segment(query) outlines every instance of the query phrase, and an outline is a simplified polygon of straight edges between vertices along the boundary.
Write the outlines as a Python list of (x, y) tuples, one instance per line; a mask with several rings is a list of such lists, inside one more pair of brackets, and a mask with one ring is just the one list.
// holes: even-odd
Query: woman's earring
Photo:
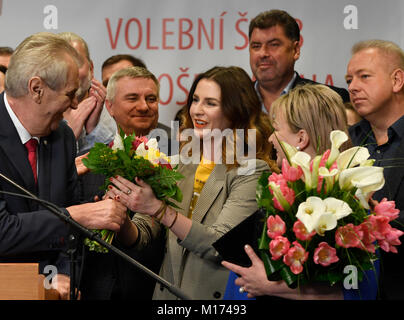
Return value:
[(297, 151), (300, 151), (300, 146), (296, 146)]

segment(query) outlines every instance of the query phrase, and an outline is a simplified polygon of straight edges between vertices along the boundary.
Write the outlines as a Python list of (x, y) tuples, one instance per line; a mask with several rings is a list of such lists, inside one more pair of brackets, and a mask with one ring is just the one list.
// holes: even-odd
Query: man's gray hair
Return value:
[(113, 102), (115, 97), (116, 91), (116, 82), (123, 78), (126, 77), (133, 79), (138, 78), (144, 78), (153, 80), (156, 85), (157, 89), (157, 96), (159, 99), (159, 90), (160, 88), (158, 79), (148, 70), (142, 67), (129, 67), (127, 68), (121, 69), (117, 71), (113, 74), (109, 80), (107, 88), (107, 92), (106, 99)]
[(45, 82), (47, 86), (53, 90), (59, 90), (66, 85), (68, 72), (68, 65), (65, 57), (69, 55), (79, 68), (81, 62), (80, 57), (74, 48), (66, 41), (57, 35), (49, 32), (41, 32), (30, 36), (21, 42), (16, 49), (11, 57), (5, 81), (5, 90), (8, 95), (16, 98), (24, 96), (28, 94), (28, 86), (29, 80), (33, 77), (38, 76)]

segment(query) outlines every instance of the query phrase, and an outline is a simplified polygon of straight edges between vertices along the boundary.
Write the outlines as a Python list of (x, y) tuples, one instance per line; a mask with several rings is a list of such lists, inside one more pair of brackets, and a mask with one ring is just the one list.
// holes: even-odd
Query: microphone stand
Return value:
[[(52, 203), (39, 198), (4, 175), (0, 173), (0, 177), (1, 177), (8, 182), (25, 193), (26, 195), (0, 190), (0, 193), (26, 198), (36, 201), (53, 213), (66, 223), (76, 228), (79, 232), (87, 237), (91, 240), (95, 240), (101, 245), (147, 274), (163, 286), (170, 292), (182, 300), (192, 300), (182, 290), (176, 287), (169, 282), (152, 271), (114, 246), (103, 240), (99, 235), (99, 234), (86, 228), (64, 213), (59, 207)], [(76, 294), (73, 288), (70, 287), (71, 297), (75, 297)]]

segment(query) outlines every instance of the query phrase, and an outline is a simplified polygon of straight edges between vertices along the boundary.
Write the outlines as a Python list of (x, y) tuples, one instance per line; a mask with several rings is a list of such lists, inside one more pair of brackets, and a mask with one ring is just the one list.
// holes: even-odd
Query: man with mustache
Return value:
[[(297, 85), (307, 83), (316, 83), (313, 81), (302, 78), (297, 73), (294, 68), (295, 62), (300, 58), (300, 31), (296, 20), (286, 12), (281, 10), (272, 10), (261, 13), (251, 20), (249, 27), (249, 43), (250, 65), (253, 74), (256, 80), (255, 86), (258, 94), (263, 104), (263, 111), (267, 114), (272, 103), (281, 95), (286, 93)], [(329, 86), (341, 96), (344, 102), (349, 102), (349, 95), (346, 89)]]

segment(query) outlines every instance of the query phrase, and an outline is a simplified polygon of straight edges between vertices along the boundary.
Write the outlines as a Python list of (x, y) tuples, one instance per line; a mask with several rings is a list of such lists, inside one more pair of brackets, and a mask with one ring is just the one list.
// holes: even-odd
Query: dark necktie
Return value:
[(31, 138), (28, 142), (25, 143), (25, 145), (28, 151), (28, 159), (30, 163), (33, 173), (35, 181), (36, 184), (37, 182), (37, 155), (36, 153), (38, 142), (36, 139)]

